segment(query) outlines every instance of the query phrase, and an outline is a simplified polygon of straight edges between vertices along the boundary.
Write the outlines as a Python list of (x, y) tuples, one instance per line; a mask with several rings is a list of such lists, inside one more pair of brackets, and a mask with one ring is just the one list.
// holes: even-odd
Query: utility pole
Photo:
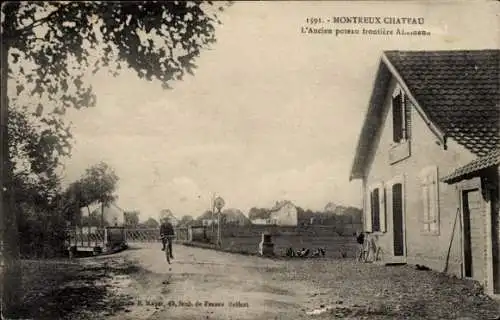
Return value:
[(211, 218), (210, 220), (211, 230), (212, 228), (211, 232), (212, 238), (214, 234), (214, 223), (215, 199), (215, 193), (212, 192), (211, 196), (211, 200), (210, 209), (209, 209), (211, 213)]
[(104, 225), (104, 201), (101, 200), (101, 226), (103, 237), (103, 242), (104, 246), (106, 246), (108, 237), (106, 229)]
[(217, 237), (217, 244), (220, 248), (221, 246), (221, 230), (220, 225), (221, 221), (220, 216), (220, 209), (218, 209), (218, 222), (217, 226), (218, 224)]
[(214, 201), (214, 207), (216, 207), (218, 211), (218, 220), (217, 239), (217, 244), (220, 248), (222, 244), (221, 241), (221, 210), (224, 206), (225, 204), (224, 200), (220, 197), (217, 197)]

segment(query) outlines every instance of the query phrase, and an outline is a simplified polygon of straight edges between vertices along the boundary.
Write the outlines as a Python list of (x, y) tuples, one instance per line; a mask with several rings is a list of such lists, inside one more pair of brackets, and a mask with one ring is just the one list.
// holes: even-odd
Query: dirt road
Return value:
[(112, 291), (107, 296), (111, 304), (123, 305), (124, 298), (115, 298), (128, 296), (129, 305), (122, 309), (109, 308), (109, 302), (103, 302), (107, 307), (106, 314), (94, 315), (83, 319), (248, 319), (330, 319), (334, 318), (351, 319), (499, 319), (500, 304), (484, 295), (476, 283), (448, 277), (435, 271), (420, 271), (411, 266), (388, 267), (379, 265), (359, 263), (353, 260), (328, 258), (284, 260), (273, 260), (178, 245), (174, 246), (175, 260), (168, 266), (158, 243), (135, 246), (126, 251), (108, 257), (90, 258), (91, 263), (99, 264), (108, 263), (108, 273), (106, 288)]
[(140, 249), (136, 247), (119, 254), (138, 264), (146, 270), (130, 276), (115, 279), (113, 285), (120, 293), (130, 294), (133, 298), (133, 304), (126, 311), (114, 315), (111, 319), (295, 319), (303, 318), (308, 292), (307, 288), (296, 282), (289, 285), (275, 278), (273, 274), (284, 272), (286, 267), (283, 261), (275, 261), (248, 256), (243, 256), (197, 248), (174, 245), (175, 258), (169, 267), (158, 243), (142, 245)]

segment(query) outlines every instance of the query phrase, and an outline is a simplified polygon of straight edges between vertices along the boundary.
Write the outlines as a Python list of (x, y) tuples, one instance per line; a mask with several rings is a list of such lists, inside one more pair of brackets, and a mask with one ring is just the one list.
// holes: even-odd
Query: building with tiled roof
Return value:
[(277, 201), (273, 208), (269, 210), (270, 215), (269, 219), (271, 224), (281, 226), (297, 226), (298, 222), (298, 212), (297, 208), (291, 201), (287, 200)]
[(385, 263), (405, 263), (425, 265), (434, 269), (477, 280), (491, 293), (500, 293), (500, 265), (498, 203), (498, 166), (500, 158), (499, 120), (500, 116), (500, 50), (459, 50), (455, 51), (383, 51), (375, 77), (367, 111), (356, 148), (350, 179), (362, 179), (364, 191), (364, 227), (379, 249), (373, 259)]
[(265, 225), (288, 226), (298, 226), (298, 209), (291, 201), (287, 200), (283, 200), (281, 201), (276, 201), (271, 209), (263, 209), (266, 211), (258, 218), (251, 219), (251, 223), (257, 225)]
[(500, 149), (496, 149), (483, 156), (478, 158), (463, 166), (458, 168), (448, 175), (442, 178), (441, 181), (448, 183), (455, 183), (463, 180), (471, 178), (482, 175), (480, 174), (486, 170), (489, 170), (496, 167), (500, 164)]

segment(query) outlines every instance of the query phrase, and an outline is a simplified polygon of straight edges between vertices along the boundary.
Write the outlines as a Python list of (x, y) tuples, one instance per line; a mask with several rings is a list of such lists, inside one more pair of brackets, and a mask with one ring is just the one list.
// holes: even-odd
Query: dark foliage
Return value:
[[(9, 78), (9, 92), (6, 85), (2, 85), (1, 96), (8, 96), (8, 157), (13, 164), (7, 189), (13, 191), (18, 212), (21, 237), (31, 237), (35, 234), (44, 234), (35, 239), (35, 243), (47, 242), (51, 228), (62, 230), (61, 217), (55, 217), (61, 213), (76, 212), (79, 207), (96, 197), (95, 193), (82, 195), (81, 186), (73, 185), (62, 193), (57, 170), (61, 168), (61, 160), (71, 154), (72, 137), (69, 124), (65, 123), (62, 117), (68, 108), (80, 109), (94, 106), (96, 101), (91, 84), (86, 82), (87, 69), (96, 72), (102, 68), (114, 75), (127, 68), (134, 70), (140, 78), (157, 82), (167, 89), (172, 81), (181, 80), (186, 73), (192, 74), (196, 66), (195, 61), (202, 49), (215, 42), (215, 27), (219, 22), (217, 16), (227, 4), (207, 2), (173, 2), (140, 1), (138, 2), (2, 2), (2, 19), (1, 38), (2, 56), (7, 58), (7, 68), (2, 67), (2, 78)], [(79, 194), (78, 204), (68, 200), (68, 191)], [(53, 216), (54, 222), (48, 226), (43, 221)]]

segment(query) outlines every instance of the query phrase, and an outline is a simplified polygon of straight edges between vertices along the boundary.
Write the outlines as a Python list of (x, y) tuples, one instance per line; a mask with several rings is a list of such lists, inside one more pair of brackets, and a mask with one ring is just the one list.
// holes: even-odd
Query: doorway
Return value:
[(476, 189), (462, 190), (463, 243), (463, 253), (464, 273), (465, 277), (474, 279), (482, 282), (485, 278), (484, 270), (486, 266), (485, 264), (484, 253), (486, 248), (485, 245), (484, 232), (485, 220), (482, 213), (481, 204), (481, 192), (479, 188)]
[(404, 223), (403, 219), (404, 215), (403, 204), (403, 189), (401, 183), (397, 183), (392, 186), (392, 202), (393, 224), (393, 248), (394, 256), (404, 256)]

